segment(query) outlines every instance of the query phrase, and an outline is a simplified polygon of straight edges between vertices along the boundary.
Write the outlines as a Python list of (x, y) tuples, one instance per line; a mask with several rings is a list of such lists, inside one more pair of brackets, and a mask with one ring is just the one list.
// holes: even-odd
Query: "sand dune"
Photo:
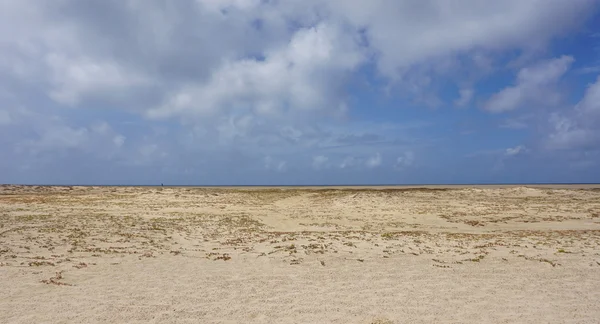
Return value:
[(564, 187), (356, 188), (210, 188), (68, 187), (0, 186), (0, 323), (64, 322), (193, 323), (517, 323), (598, 323), (600, 310), (600, 190), (594, 188)]

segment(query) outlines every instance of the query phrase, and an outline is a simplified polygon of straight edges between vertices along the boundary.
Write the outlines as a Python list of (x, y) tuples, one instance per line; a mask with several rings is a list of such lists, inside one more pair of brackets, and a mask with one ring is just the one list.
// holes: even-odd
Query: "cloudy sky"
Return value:
[(600, 182), (600, 0), (368, 0), (0, 0), (0, 183), (77, 184), (326, 184), (556, 182)]

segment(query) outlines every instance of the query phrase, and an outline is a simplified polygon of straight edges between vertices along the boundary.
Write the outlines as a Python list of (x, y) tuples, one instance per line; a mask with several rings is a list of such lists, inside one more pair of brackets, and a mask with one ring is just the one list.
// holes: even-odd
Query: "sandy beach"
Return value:
[(0, 186), (0, 323), (434, 323), (597, 323), (600, 316), (600, 188), (596, 186), (539, 186), (312, 188), (65, 187), (19, 186)]

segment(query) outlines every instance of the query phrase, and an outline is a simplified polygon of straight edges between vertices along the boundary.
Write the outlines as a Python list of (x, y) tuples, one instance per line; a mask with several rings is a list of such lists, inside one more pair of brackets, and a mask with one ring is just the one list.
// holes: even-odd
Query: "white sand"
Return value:
[(542, 188), (465, 188), (454, 190), (383, 190), (357, 189), (335, 190), (291, 189), (113, 188), (3, 187), (0, 191), (0, 323), (65, 322), (256, 323), (597, 323), (600, 316), (600, 191)]

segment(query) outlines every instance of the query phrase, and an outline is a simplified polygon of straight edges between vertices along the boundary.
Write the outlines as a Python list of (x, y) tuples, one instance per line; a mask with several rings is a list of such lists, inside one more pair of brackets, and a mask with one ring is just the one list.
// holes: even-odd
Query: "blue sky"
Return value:
[(569, 182), (600, 182), (600, 0), (517, 0), (495, 1), (463, 0), (375, 0), (371, 1), (313, 0), (264, 1), (258, 0), (102, 0), (80, 1), (0, 0), (0, 183), (51, 184), (118, 184), (255, 185)]

